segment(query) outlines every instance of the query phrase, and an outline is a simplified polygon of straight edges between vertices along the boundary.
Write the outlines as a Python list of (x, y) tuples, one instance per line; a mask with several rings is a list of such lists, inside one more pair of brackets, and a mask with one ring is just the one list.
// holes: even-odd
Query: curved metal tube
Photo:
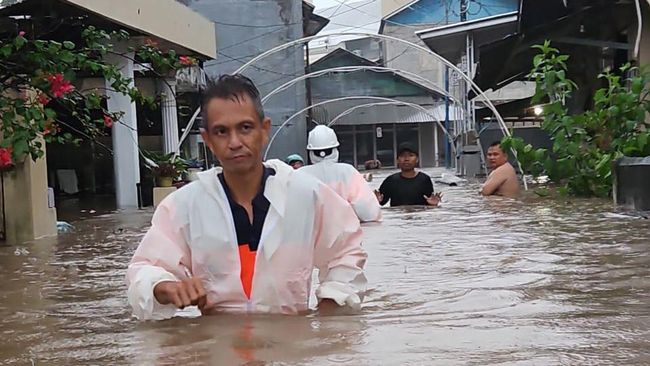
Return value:
[(294, 78), (276, 88), (266, 95), (262, 100), (262, 104), (265, 104), (272, 96), (285, 90), (299, 82), (314, 77), (318, 77), (333, 72), (353, 72), (363, 70), (368, 70), (378, 72), (389, 72), (402, 73), (418, 81), (428, 83), (433, 90), (451, 99), (456, 103), (459, 103), (450, 93), (441, 88), (431, 81), (416, 74), (398, 69), (379, 66), (343, 66), (341, 67), (331, 68), (313, 72)]
[[(348, 35), (353, 36), (360, 36), (383, 40), (394, 41), (411, 47), (426, 53), (430, 55), (451, 69), (457, 72), (468, 84), (472, 90), (476, 93), (492, 112), (498, 121), (504, 136), (511, 136), (511, 135), (502, 117), (494, 105), (474, 81), (455, 65), (436, 53), (429, 49), (409, 41), (382, 34), (374, 34), (362, 32), (341, 32), (333, 35), (339, 35), (344, 36)], [(260, 54), (252, 59), (235, 71), (235, 73), (241, 73), (252, 64), (270, 55), (296, 45), (303, 44), (318, 39), (332, 36), (331, 33), (326, 35), (316, 35), (295, 40), (275, 47)], [(513, 149), (511, 149), (520, 169), (523, 174), (523, 169), (517, 157), (517, 152)], [(524, 186), (527, 191), (528, 188), (526, 182), (524, 178)]]
[(180, 153), (180, 149), (182, 145), (182, 144), (187, 137), (189, 135), (195, 121), (199, 114), (201, 110), (200, 106), (194, 113), (189, 121), (183, 134), (180, 138), (178, 143), (174, 151), (174, 156), (172, 157), (176, 158)]
[(322, 35), (316, 35), (299, 39), (279, 45), (258, 55), (236, 70), (235, 73), (241, 73), (247, 68), (258, 61), (270, 55), (296, 45), (303, 44), (317, 39), (329, 37), (333, 35), (342, 36), (361, 36), (383, 40), (393, 41), (407, 45), (430, 55), (451, 69), (457, 72), (470, 86), (473, 91), (477, 93), (482, 99), (498, 120), (503, 132), (506, 137), (511, 135), (507, 128), (503, 119), (491, 101), (487, 97), (483, 91), (474, 83), (474, 81), (455, 65), (436, 53), (429, 49), (414, 43), (394, 37), (381, 34), (375, 34), (360, 32), (343, 32), (339, 33)]
[[(388, 101), (396, 102), (396, 99), (382, 97), (362, 96), (347, 96), (349, 97), (344, 97), (332, 99), (313, 104), (295, 113), (282, 123), (271, 138), (267, 146), (264, 156), (264, 160), (266, 160), (270, 149), (277, 136), (282, 129), (293, 119), (310, 109), (318, 106), (344, 100), (351, 100), (366, 99)], [(432, 117), (448, 138), (454, 153), (456, 152), (456, 148), (454, 139), (436, 117), (432, 115), (423, 107), (417, 104), (406, 102), (401, 102), (405, 105), (407, 105), (419, 110)]]
[(367, 108), (375, 106), (388, 105), (403, 105), (410, 106), (408, 102), (405, 102), (397, 100), (393, 102), (379, 102), (363, 104), (354, 106), (342, 112), (330, 121), (326, 126), (331, 126), (337, 122), (341, 118), (352, 113), (355, 109)]

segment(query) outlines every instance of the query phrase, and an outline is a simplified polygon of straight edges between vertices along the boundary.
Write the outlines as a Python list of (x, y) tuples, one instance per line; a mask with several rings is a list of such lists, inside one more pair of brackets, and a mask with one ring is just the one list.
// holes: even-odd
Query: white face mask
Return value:
[(323, 156), (320, 156), (326, 154), (322, 151), (320, 151), (320, 155), (317, 155), (315, 151), (311, 150), (309, 152), (309, 156), (312, 163), (312, 164), (316, 164), (325, 161), (338, 162), (339, 158), (339, 152), (337, 148), (333, 148), (331, 154)]

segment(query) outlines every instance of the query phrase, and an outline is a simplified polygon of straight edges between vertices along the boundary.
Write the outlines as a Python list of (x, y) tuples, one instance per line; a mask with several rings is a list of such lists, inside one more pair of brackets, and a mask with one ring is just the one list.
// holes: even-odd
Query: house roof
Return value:
[(330, 20), (314, 13), (315, 9), (314, 5), (306, 1), (302, 1), (303, 23), (303, 36), (306, 37), (312, 36), (317, 34), (326, 27)]
[[(339, 101), (314, 108), (313, 118), (319, 123), (324, 124), (329, 124), (333, 119), (337, 118), (335, 125), (357, 125), (391, 123), (426, 123), (436, 121), (445, 121), (445, 106), (441, 104), (422, 105), (426, 112), (408, 105), (402, 104), (398, 104), (400, 101), (391, 102), (379, 101), (371, 99), (356, 99)], [(457, 120), (462, 120), (463, 111), (457, 107), (450, 105), (449, 114), (450, 121)]]
[(343, 66), (378, 66), (377, 63), (360, 56), (341, 47), (338, 47), (312, 64), (310, 66), (310, 70), (315, 71), (322, 70), (329, 68)]
[[(311, 65), (309, 70), (314, 71), (325, 70), (331, 68), (347, 66), (381, 66), (380, 64), (357, 55), (343, 48), (337, 48)], [(381, 73), (390, 75), (396, 83), (404, 83), (422, 90), (423, 94), (430, 94), (439, 97), (443, 96), (437, 91), (418, 82), (396, 72), (391, 72), (389, 73)], [(367, 79), (371, 83), (375, 82), (380, 83), (380, 76)]]
[[(176, 48), (203, 58), (215, 58), (217, 49), (215, 33), (215, 24), (175, 0), (113, 0), (109, 1), (99, 0), (10, 0), (3, 2), (0, 11), (0, 16), (6, 19), (10, 16), (24, 16), (28, 19), (54, 19), (59, 23), (58, 28), (60, 35), (69, 39), (71, 28), (75, 26), (94, 25), (110, 29), (125, 29), (133, 33), (150, 37), (161, 41), (172, 48)], [(48, 31), (45, 24), (43, 31)]]

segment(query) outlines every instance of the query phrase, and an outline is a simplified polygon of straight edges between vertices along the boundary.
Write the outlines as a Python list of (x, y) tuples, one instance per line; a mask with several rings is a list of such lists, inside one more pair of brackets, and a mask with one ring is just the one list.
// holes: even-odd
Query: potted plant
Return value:
[(171, 187), (174, 180), (187, 171), (185, 161), (173, 153), (161, 155), (162, 154), (149, 153), (149, 158), (148, 165), (156, 181), (157, 187)]
[(198, 173), (203, 170), (204, 166), (204, 160), (199, 159), (195, 158), (191, 158), (193, 159), (189, 159), (185, 160), (185, 164), (187, 168), (187, 177), (189, 181), (194, 181), (198, 179), (197, 173)]

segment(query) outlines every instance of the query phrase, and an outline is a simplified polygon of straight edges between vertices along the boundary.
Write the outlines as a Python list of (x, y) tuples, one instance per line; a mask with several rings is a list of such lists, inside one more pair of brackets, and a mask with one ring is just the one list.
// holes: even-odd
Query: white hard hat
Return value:
[(328, 126), (322, 125), (318, 125), (309, 133), (308, 140), (307, 150), (324, 150), (339, 147), (339, 142), (337, 136), (334, 130)]

